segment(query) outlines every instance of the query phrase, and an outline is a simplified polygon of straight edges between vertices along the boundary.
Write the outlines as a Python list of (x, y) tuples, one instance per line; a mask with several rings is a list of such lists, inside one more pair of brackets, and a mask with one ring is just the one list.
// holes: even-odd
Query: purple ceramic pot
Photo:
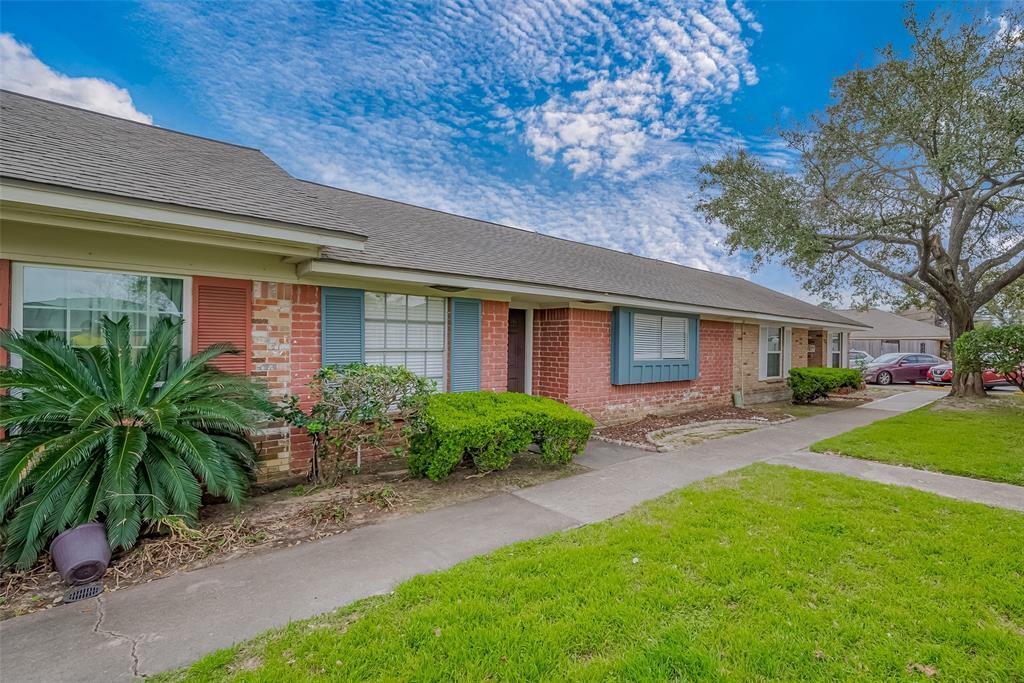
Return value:
[(111, 550), (107, 540), (104, 523), (87, 523), (62, 532), (50, 544), (50, 553), (57, 570), (68, 585), (80, 585), (95, 581), (102, 577), (110, 561)]

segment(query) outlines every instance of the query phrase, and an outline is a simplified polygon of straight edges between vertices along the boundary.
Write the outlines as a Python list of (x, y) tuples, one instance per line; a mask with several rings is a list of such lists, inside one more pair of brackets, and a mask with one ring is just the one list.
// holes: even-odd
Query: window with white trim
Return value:
[(830, 363), (829, 367), (836, 368), (842, 367), (842, 334), (837, 332), (832, 332), (830, 335)]
[[(55, 334), (73, 346), (88, 347), (103, 343), (101, 320), (104, 315), (115, 321), (127, 315), (131, 326), (131, 344), (136, 351), (144, 348), (157, 321), (164, 318), (177, 322), (183, 319), (189, 297), (189, 278), (135, 273), (15, 264), (14, 293), (12, 326), (28, 335), (35, 335), (45, 331)], [(183, 330), (178, 348), (187, 355), (189, 336)]]
[(445, 365), (445, 298), (375, 292), (365, 292), (364, 309), (365, 322), (364, 335), (364, 356), (366, 364), (397, 366), (404, 366), (416, 374), (437, 381), (439, 386), (444, 387)]
[(689, 319), (636, 313), (633, 317), (634, 321), (633, 334), (633, 360), (638, 361), (673, 359), (685, 359), (689, 357)]
[(760, 375), (761, 379), (778, 379), (783, 376), (784, 366), (785, 328), (780, 326), (762, 326), (760, 343), (761, 351), (761, 370)]

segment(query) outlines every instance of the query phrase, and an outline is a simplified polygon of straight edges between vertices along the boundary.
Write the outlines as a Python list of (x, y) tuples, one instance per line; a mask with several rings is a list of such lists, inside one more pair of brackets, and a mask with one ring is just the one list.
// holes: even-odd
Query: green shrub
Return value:
[(844, 387), (858, 389), (863, 383), (862, 374), (858, 369), (808, 367), (810, 368), (794, 368), (789, 371), (789, 384), (793, 393), (793, 402), (798, 403), (809, 403), (826, 396), (831, 392)]
[(515, 455), (524, 451), (532, 443), (538, 444), (542, 459), (549, 463), (567, 463), (583, 450), (595, 424), (590, 418), (565, 405), (550, 399), (515, 393), (476, 392), (432, 395), (422, 416), (423, 427), (410, 440), (409, 469), (415, 476), (426, 476), (435, 481), (445, 479), (462, 460), (468, 457), (479, 471), (507, 469)]
[(1024, 393), (1024, 325), (1005, 325), (1007, 326), (981, 328), (969, 331), (959, 336), (954, 346), (955, 365), (959, 372), (979, 372), (989, 368), (1003, 375)]
[(127, 316), (115, 322), (103, 317), (104, 344), (88, 348), (73, 348), (55, 335), (28, 336), (0, 330), (0, 346), (22, 358), (23, 368), (0, 368), (0, 388), (15, 390), (0, 398), (0, 428), (10, 431), (0, 446), (0, 519), (4, 541), (3, 565), (31, 566), (48, 540), (64, 530), (92, 521), (104, 521), (111, 547), (125, 549), (135, 544), (144, 527), (168, 522), (195, 522), (203, 488), (237, 505), (245, 495), (254, 465), (254, 450), (247, 438), (272, 409), (262, 390), (245, 377), (226, 374), (207, 365), (210, 360), (234, 350), (220, 343), (199, 352), (176, 368), (181, 323), (159, 320), (145, 349), (135, 354), (131, 347), (132, 333)]
[(361, 465), (360, 454), (363, 447), (383, 447), (388, 439), (397, 435), (407, 436), (419, 429), (419, 417), (434, 386), (434, 381), (420, 377), (405, 367), (352, 363), (342, 367), (328, 366), (321, 368), (310, 383), (310, 407), (306, 410), (298, 396), (290, 396), (279, 408), (278, 414), (292, 425), (306, 430), (314, 441), (314, 454), (310, 466), (310, 479), (315, 482), (336, 483), (354, 461), (357, 470)]

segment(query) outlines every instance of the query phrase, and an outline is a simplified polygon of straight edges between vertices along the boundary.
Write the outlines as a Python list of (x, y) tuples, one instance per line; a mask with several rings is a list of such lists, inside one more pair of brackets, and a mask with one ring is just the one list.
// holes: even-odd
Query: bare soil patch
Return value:
[(733, 421), (748, 420), (761, 422), (768, 424), (788, 420), (788, 416), (748, 408), (723, 407), (706, 409), (667, 416), (650, 415), (634, 422), (601, 428), (595, 431), (597, 435), (605, 439), (633, 444), (647, 448), (653, 445), (647, 438), (648, 433), (686, 425), (723, 420)]
[[(207, 505), (200, 510), (200, 522), (194, 529), (174, 524), (162, 534), (146, 537), (136, 548), (115, 554), (103, 582), (106, 591), (114, 591), (271, 549), (291, 546), (345, 532), (358, 527), (479, 498), (503, 491), (511, 491), (586, 471), (584, 465), (547, 465), (534, 453), (526, 453), (513, 460), (510, 469), (481, 474), (470, 467), (459, 467), (447, 481), (439, 482), (409, 477), (404, 461), (397, 459), (379, 464), (372, 473), (347, 476), (339, 486), (315, 486), (304, 484), (251, 497), (237, 510), (226, 504)], [(48, 554), (44, 554), (32, 569), (22, 572), (9, 572), (0, 577), (0, 620), (60, 605), (66, 587), (52, 567)]]

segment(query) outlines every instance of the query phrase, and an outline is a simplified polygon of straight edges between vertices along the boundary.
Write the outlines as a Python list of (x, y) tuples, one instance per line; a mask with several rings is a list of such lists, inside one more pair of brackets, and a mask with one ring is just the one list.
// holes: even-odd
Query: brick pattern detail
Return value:
[(612, 315), (610, 311), (581, 309), (546, 309), (534, 313), (533, 370), (534, 393), (561, 400), (590, 415), (602, 425), (636, 419), (650, 413), (663, 413), (728, 404), (731, 399), (732, 380), (733, 324), (725, 322), (703, 321), (700, 327), (700, 376), (697, 380), (617, 386), (611, 384), (611, 331)]
[(503, 391), (507, 390), (508, 356), (508, 320), (509, 304), (505, 302), (483, 300), (482, 304), (481, 323), (481, 372), (480, 389), (490, 391)]
[[(308, 407), (309, 395), (308, 383), (321, 364), (321, 332), (320, 291), (318, 286), (263, 282), (253, 282), (253, 353), (252, 376), (264, 382), (273, 400), (279, 400), (291, 393), (300, 396)], [(306, 473), (313, 449), (309, 436), (280, 423), (273, 423), (264, 427), (256, 441), (260, 454), (259, 480), (268, 481)]]
[(792, 328), (792, 349), (791, 368), (797, 368), (808, 367), (809, 330), (802, 328)]
[[(569, 316), (571, 309), (541, 309), (534, 312), (532, 352), (532, 390), (534, 394), (550, 397), (565, 402), (569, 400), (569, 337), (570, 323)], [(610, 346), (608, 352), (610, 363)]]

